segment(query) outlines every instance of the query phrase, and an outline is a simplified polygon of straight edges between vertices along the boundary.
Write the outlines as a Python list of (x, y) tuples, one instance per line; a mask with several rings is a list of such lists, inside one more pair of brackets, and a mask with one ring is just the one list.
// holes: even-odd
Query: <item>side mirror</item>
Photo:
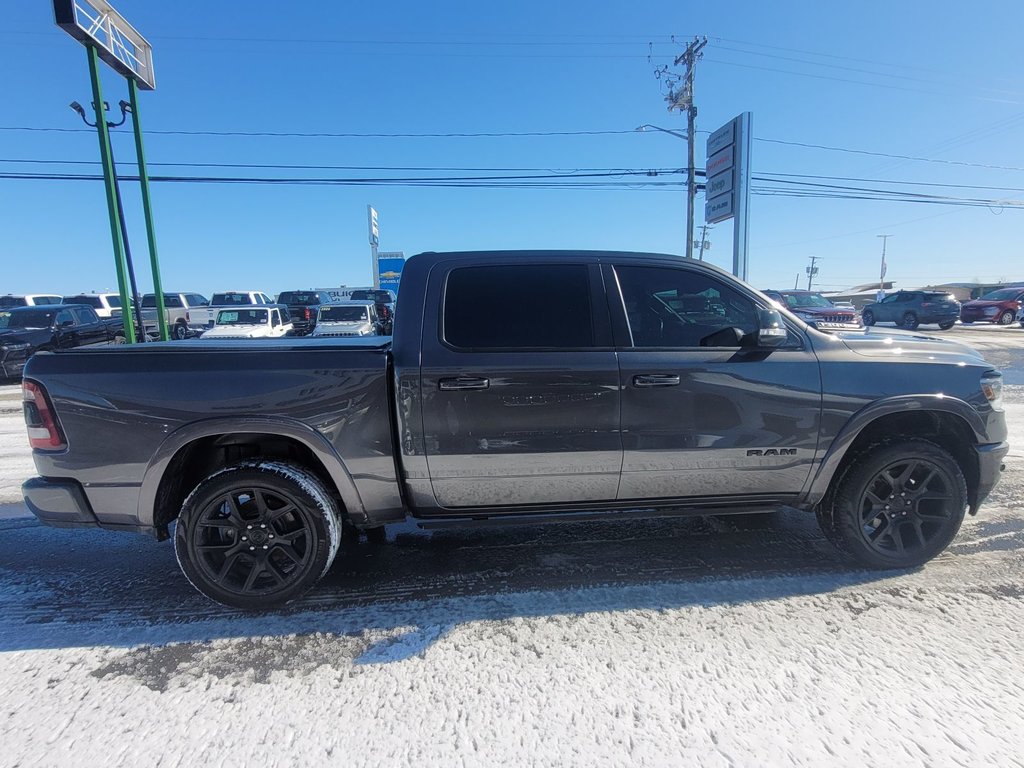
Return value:
[(771, 349), (784, 346), (788, 338), (788, 332), (780, 313), (775, 310), (758, 310), (758, 324), (757, 347)]

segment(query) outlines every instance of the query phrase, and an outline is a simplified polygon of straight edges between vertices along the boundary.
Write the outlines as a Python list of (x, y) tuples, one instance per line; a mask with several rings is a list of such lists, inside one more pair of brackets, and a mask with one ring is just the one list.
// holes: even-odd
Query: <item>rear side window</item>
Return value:
[(595, 338), (588, 266), (574, 265), (503, 265), (457, 268), (448, 275), (444, 296), (443, 331), (444, 341), (456, 347), (470, 349), (549, 348), (583, 348), (595, 346)]

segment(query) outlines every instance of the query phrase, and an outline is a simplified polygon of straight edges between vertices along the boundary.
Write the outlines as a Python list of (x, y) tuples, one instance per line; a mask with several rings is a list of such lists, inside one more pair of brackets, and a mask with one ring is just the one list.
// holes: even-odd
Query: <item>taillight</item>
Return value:
[(185, 317), (186, 323), (190, 323), (190, 313), (187, 311), (186, 310)]
[(24, 417), (26, 422), (30, 445), (34, 449), (53, 451), (66, 448), (66, 441), (58, 426), (47, 395), (42, 386), (33, 381), (25, 379), (22, 384)]
[(312, 319), (312, 313), (309, 307), (304, 308), (304, 319), (308, 321)]

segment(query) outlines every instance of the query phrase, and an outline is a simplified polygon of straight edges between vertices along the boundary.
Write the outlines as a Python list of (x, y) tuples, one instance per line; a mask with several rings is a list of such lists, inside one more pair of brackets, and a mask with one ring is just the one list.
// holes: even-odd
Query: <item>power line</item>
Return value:
[[(244, 137), (327, 138), (493, 138), (516, 137), (583, 136), (618, 135), (635, 134), (635, 130), (586, 130), (580, 131), (468, 132), (426, 133), (370, 133), (348, 132), (290, 132), (254, 131), (170, 130), (147, 129), (147, 135), (175, 135), (198, 136)], [(91, 129), (77, 128), (15, 126), (0, 126), (0, 131), (55, 132), (62, 133), (94, 133)], [(131, 133), (125, 130), (112, 130), (111, 133)]]

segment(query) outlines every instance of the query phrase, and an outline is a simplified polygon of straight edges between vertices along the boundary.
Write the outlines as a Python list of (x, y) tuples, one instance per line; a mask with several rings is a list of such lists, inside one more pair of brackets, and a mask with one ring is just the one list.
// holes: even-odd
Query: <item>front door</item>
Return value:
[(618, 498), (628, 500), (777, 495), (799, 492), (806, 480), (815, 456), (821, 416), (821, 387), (817, 358), (795, 328), (786, 347), (765, 352), (741, 346), (740, 336), (757, 333), (759, 308), (767, 308), (755, 294), (741, 292), (704, 267), (632, 264), (606, 268), (606, 281), (621, 291), (611, 303), (619, 353), (624, 459)]
[(426, 316), (441, 318), (439, 335), (436, 322), (425, 322), (422, 343), (421, 392), (427, 466), (435, 500), (441, 508), (561, 504), (615, 500), (622, 457), (619, 424), (618, 372), (599, 267), (579, 257), (561, 264), (523, 262), (434, 268)]

